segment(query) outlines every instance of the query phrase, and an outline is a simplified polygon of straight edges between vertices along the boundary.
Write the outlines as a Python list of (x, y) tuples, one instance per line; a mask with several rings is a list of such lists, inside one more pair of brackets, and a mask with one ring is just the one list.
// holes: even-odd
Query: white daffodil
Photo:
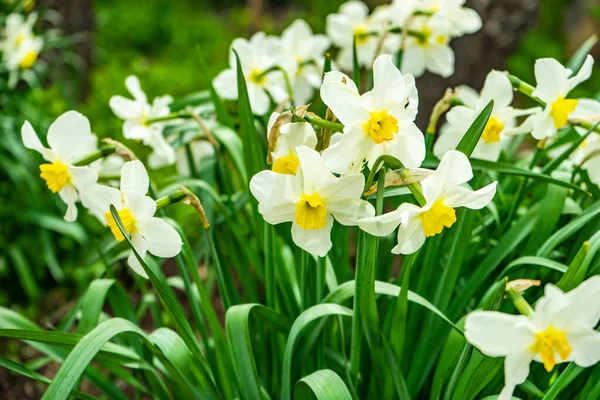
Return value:
[(483, 110), (490, 100), (495, 100), (491, 115), (479, 141), (472, 153), (472, 157), (492, 161), (497, 161), (503, 147), (510, 139), (512, 135), (529, 132), (531, 128), (531, 119), (519, 126), (517, 122), (517, 117), (533, 114), (541, 109), (537, 108), (522, 110), (515, 109), (511, 106), (513, 98), (513, 91), (512, 86), (506, 74), (499, 71), (491, 71), (486, 78), (485, 83), (480, 95), (476, 94), (476, 99), (471, 98), (470, 91), (466, 90), (464, 96), (467, 100), (467, 105), (454, 107), (446, 114), (447, 124), (442, 128), (441, 133), (434, 146), (434, 153), (440, 160), (445, 153), (456, 148), (458, 144), (476, 118)]
[(173, 149), (166, 140), (162, 133), (165, 124), (160, 122), (152, 123), (148, 123), (149, 120), (166, 116), (170, 114), (169, 104), (173, 101), (172, 97), (167, 95), (154, 98), (153, 103), (149, 104), (146, 94), (142, 91), (139, 79), (135, 76), (128, 76), (125, 81), (125, 85), (134, 98), (130, 99), (117, 95), (110, 97), (109, 104), (114, 114), (119, 118), (125, 121), (123, 125), (123, 136), (128, 139), (141, 141), (146, 145), (152, 148), (153, 152), (147, 161), (152, 168), (157, 168), (175, 163), (175, 153)]
[[(600, 187), (600, 134), (596, 133), (591, 133), (583, 142), (569, 157), (572, 162), (587, 171), (590, 181)], [(586, 106), (585, 115), (581, 115), (576, 112), (572, 113), (570, 117), (574, 122), (585, 122), (594, 125), (600, 121), (600, 102), (596, 101), (592, 101)], [(586, 133), (587, 129), (580, 127), (575, 127), (576, 131), (581, 135)]]
[(238, 53), (248, 92), (251, 107), (254, 114), (263, 115), (269, 110), (270, 95), (276, 103), (283, 103), (289, 99), (289, 94), (286, 88), (284, 72), (291, 81), (296, 73), (296, 65), (295, 61), (282, 56), (281, 44), (278, 38), (268, 36), (263, 32), (258, 32), (248, 40), (241, 38), (235, 39), (231, 46), (229, 58), (230, 68), (221, 72), (213, 81), (214, 88), (221, 97), (228, 100), (234, 100), (238, 99), (237, 78), (237, 65), (234, 50)]
[(482, 26), (482, 20), (475, 10), (463, 6), (467, 0), (423, 0), (416, 3), (415, 11), (431, 13), (431, 17), (435, 19), (442, 19), (446, 21), (450, 24), (449, 34), (453, 37), (456, 37), (477, 32)]
[(297, 104), (307, 104), (312, 99), (315, 88), (319, 88), (322, 82), (322, 74), (324, 58), (324, 54), (330, 46), (330, 40), (326, 35), (320, 34), (313, 34), (312, 30), (308, 24), (302, 19), (297, 19), (287, 28), (282, 32), (281, 39), (281, 44), (282, 54), (292, 60), (297, 64), (295, 77), (290, 77), (293, 81), (293, 93), (294, 99)]
[(377, 54), (376, 54), (382, 32), (385, 27), (380, 18), (371, 19), (369, 16), (369, 10), (367, 5), (361, 1), (356, 1), (352, 0), (341, 5), (338, 13), (328, 15), (326, 21), (326, 32), (334, 45), (340, 48), (340, 50), (337, 61), (341, 68), (348, 71), (353, 69), (353, 46), (354, 38), (356, 35), (356, 47), (358, 63), (360, 67), (370, 69)]
[[(154, 200), (146, 195), (149, 187), (149, 177), (143, 164), (138, 160), (126, 162), (123, 166), (121, 172), (120, 189), (113, 188), (108, 186), (97, 185), (91, 188), (88, 193), (93, 200), (91, 206), (104, 215), (107, 224), (116, 240), (120, 242), (125, 239), (110, 211), (110, 205), (114, 206), (118, 213), (127, 234), (131, 234), (131, 239), (134, 247), (143, 259), (148, 251), (158, 257), (168, 258), (176, 256), (181, 250), (182, 241), (177, 231), (163, 219), (155, 217), (156, 209), (156, 204)], [(138, 274), (145, 278), (149, 278), (132, 251), (127, 260), (129, 266)]]
[(53, 193), (58, 193), (63, 202), (68, 206), (64, 218), (68, 221), (74, 221), (77, 217), (77, 208), (75, 204), (79, 199), (87, 207), (88, 199), (85, 194), (87, 188), (96, 183), (98, 176), (96, 171), (86, 166), (74, 166), (73, 162), (87, 154), (91, 138), (91, 131), (89, 121), (86, 117), (75, 111), (68, 111), (56, 119), (49, 128), (47, 138), (49, 148), (44, 147), (30, 123), (26, 120), (21, 131), (22, 140), (25, 147), (39, 152), (47, 162), (40, 165), (41, 177)]
[(545, 102), (545, 107), (534, 120), (532, 133), (533, 137), (539, 140), (555, 136), (558, 129), (564, 126), (572, 115), (580, 119), (585, 118), (588, 110), (593, 104), (594, 100), (586, 99), (567, 99), (568, 94), (578, 85), (590, 77), (594, 61), (589, 54), (579, 72), (573, 76), (573, 71), (561, 65), (557, 60), (549, 58), (538, 59), (535, 64), (535, 75), (537, 85), (532, 95)]
[(486, 206), (492, 199), (495, 194), (497, 181), (474, 192), (464, 185), (473, 177), (469, 159), (461, 152), (454, 150), (446, 153), (442, 159), (436, 171), (421, 182), (426, 204), (421, 207), (408, 203), (403, 203), (395, 211), (379, 216), (360, 220), (359, 225), (361, 229), (375, 236), (385, 236), (391, 233), (399, 224), (398, 239), (398, 245), (391, 249), (393, 253), (410, 254), (415, 252), (422, 246), (426, 239), (442, 232), (444, 227), (449, 228), (456, 222), (456, 214), (454, 209), (458, 207), (466, 207), (472, 209), (480, 209)]
[(402, 62), (402, 72), (412, 74), (417, 77), (422, 75), (426, 70), (444, 77), (450, 77), (454, 72), (455, 56), (453, 51), (449, 44), (451, 38), (452, 26), (449, 21), (443, 18), (431, 18), (427, 16), (417, 16), (411, 19), (410, 29), (414, 34), (407, 35)]
[(0, 48), (5, 52), (13, 53), (24, 41), (34, 38), (33, 29), (37, 19), (37, 14), (33, 13), (29, 14), (26, 19), (22, 14), (14, 13), (6, 16), (6, 26), (2, 33), (3, 40), (0, 43)]
[[(279, 128), (280, 135), (277, 138), (275, 145), (271, 154), (273, 162), (272, 165), (272, 171), (282, 174), (288, 174), (295, 175), (300, 165), (296, 149), (300, 146), (306, 146), (312, 149), (316, 148), (317, 142), (316, 133), (310, 124), (306, 122), (295, 122), (283, 124)], [(276, 121), (280, 114), (275, 112), (271, 116), (269, 120), (267, 134), (269, 135)]]
[(325, 256), (332, 246), (330, 232), (335, 218), (340, 224), (348, 226), (357, 225), (359, 219), (374, 215), (374, 208), (369, 202), (360, 199), (365, 181), (363, 174), (354, 174), (339, 178), (330, 173), (324, 165), (318, 152), (302, 145), (296, 149), (301, 169), (297, 175), (281, 174), (269, 170), (260, 172), (251, 179), (250, 190), (259, 203), (258, 210), (268, 224), (276, 224), (292, 221), (292, 238), (299, 247), (316, 256)]
[(600, 308), (597, 297), (600, 292), (600, 277), (594, 276), (566, 294), (551, 283), (545, 286), (545, 294), (537, 303), (531, 316), (505, 314), (500, 312), (476, 311), (467, 316), (465, 322), (465, 337), (469, 343), (476, 347), (484, 354), (491, 357), (505, 357), (505, 386), (497, 399), (502, 400), (509, 400), (516, 386), (524, 382), (529, 374), (530, 363), (534, 360), (542, 363), (548, 372), (552, 371), (555, 365), (559, 363), (572, 361), (580, 367), (588, 367), (597, 363), (600, 359), (600, 334), (594, 328), (600, 318)]
[(339, 72), (330, 72), (326, 74), (324, 83), (321, 89), (321, 97), (324, 102), (344, 125), (344, 133), (340, 141), (326, 149), (323, 154), (326, 166), (332, 171), (340, 174), (349, 171), (359, 171), (366, 160), (370, 169), (379, 156), (386, 154), (396, 157), (407, 167), (419, 167), (425, 156), (425, 147), (423, 135), (413, 122), (417, 113), (418, 95), (413, 76), (403, 75), (394, 65), (390, 55), (381, 55), (374, 62), (374, 88), (361, 96), (354, 82), (347, 76)]
[(33, 67), (36, 62), (44, 44), (43, 38), (38, 37), (28, 37), (21, 42), (20, 45), (8, 51), (4, 54), (6, 66), (9, 71), (27, 70)]

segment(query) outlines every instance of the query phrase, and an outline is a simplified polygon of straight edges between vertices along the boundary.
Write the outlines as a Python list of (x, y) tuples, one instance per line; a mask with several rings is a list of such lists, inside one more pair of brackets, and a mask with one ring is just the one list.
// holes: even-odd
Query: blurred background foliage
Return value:
[[(24, 91), (14, 110), (4, 109), (5, 115), (13, 115), (2, 119), (2, 129), (17, 132), (25, 119), (31, 120), (40, 132), (44, 132), (50, 122), (68, 109), (77, 109), (90, 119), (93, 131), (100, 137), (121, 137), (122, 122), (113, 115), (107, 102), (113, 94), (127, 95), (124, 85), (125, 76), (138, 75), (149, 98), (170, 93), (175, 99), (208, 87), (199, 70), (199, 56), (205, 60), (211, 77), (227, 66), (229, 45), (235, 37), (248, 36), (259, 29), (277, 35), (296, 18), (305, 18), (316, 32), (324, 32), (326, 15), (337, 10), (342, 0), (321, 0), (277, 1), (250, 0), (246, 3), (237, 1), (151, 0), (136, 3), (129, 0), (103, 0), (94, 2), (74, 1), (87, 8), (91, 18), (91, 32), (69, 32), (68, 17), (55, 16), (57, 28), (66, 27), (64, 47), (59, 54), (49, 53), (50, 81)], [(95, 277), (95, 269), (81, 266), (100, 262), (97, 251), (81, 225), (62, 223), (58, 198), (50, 195), (38, 178), (33, 155), (18, 149), (20, 143), (13, 143), (13, 158), (2, 158), (0, 192), (4, 201), (0, 230), (4, 243), (0, 260), (0, 305), (20, 305), (32, 318), (44, 313), (44, 307), (36, 303), (48, 293), (61, 298), (47, 303), (48, 307), (67, 301), (83, 291), (89, 281)], [(505, 3), (509, 13), (512, 7), (524, 7), (513, 14), (523, 18), (515, 22), (526, 29), (511, 43), (509, 56), (492, 68), (505, 69), (533, 83), (533, 65), (536, 58), (551, 56), (564, 63), (575, 49), (600, 26), (600, 6), (591, 1), (553, 0), (494, 1), (494, 6)], [(479, 88), (490, 67), (484, 62), (489, 55), (484, 53), (469, 56), (481, 60), (481, 66), (474, 64), (462, 76), (458, 54), (457, 76), (437, 87), (418, 87), (422, 94), (421, 113), (428, 117), (426, 91), (437, 90), (431, 97), (437, 99), (446, 86), (463, 83)], [(503, 14), (495, 7), (483, 21), (488, 35), (502, 35)], [(597, 66), (593, 77), (577, 95), (598, 97), (600, 88), (600, 75)], [(20, 180), (12, 175), (27, 174), (31, 187), (15, 192), (13, 183)], [(480, 12), (490, 6), (488, 1), (473, 0), (467, 3)], [(37, 6), (42, 9), (57, 5), (43, 1)], [(19, 209), (25, 210), (26, 218), (18, 219)], [(54, 219), (40, 219), (40, 215), (55, 215)], [(39, 209), (39, 214), (31, 214), (31, 209)], [(61, 73), (52, 72), (59, 64)], [(457, 47), (468, 45), (457, 40)], [(59, 11), (68, 1), (56, 6)], [(471, 73), (473, 68), (479, 68), (478, 74)], [(84, 221), (86, 227), (96, 222)], [(381, 2), (368, 2), (373, 7)]]

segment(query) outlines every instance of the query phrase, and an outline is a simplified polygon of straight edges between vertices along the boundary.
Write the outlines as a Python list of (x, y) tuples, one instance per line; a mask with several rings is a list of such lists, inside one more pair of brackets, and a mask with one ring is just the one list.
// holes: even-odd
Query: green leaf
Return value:
[(494, 101), (492, 99), (476, 118), (467, 131), (455, 149), (462, 152), (468, 157), (470, 157), (480, 139), (490, 117), (494, 106)]
[(284, 354), (284, 359), (282, 369), (282, 392), (281, 396), (283, 400), (287, 400), (291, 399), (292, 363), (293, 350), (298, 339), (303, 330), (312, 322), (318, 319), (325, 317), (338, 315), (352, 317), (352, 310), (337, 304), (319, 304), (308, 309), (301, 313), (294, 322), (290, 331), (286, 344)]
[(591, 134), (595, 134), (595, 129), (600, 125), (600, 121), (596, 123), (582, 135), (577, 135), (577, 139), (573, 141), (571, 145), (557, 157), (553, 157), (553, 159), (546, 165), (544, 167), (541, 172), (543, 174), (549, 175), (561, 165), (563, 161), (567, 159), (570, 155), (578, 149), (581, 145)]
[(236, 374), (240, 388), (240, 394), (243, 399), (261, 399), (261, 385), (257, 370), (251, 343), (250, 320), (250, 316), (254, 315), (258, 318), (274, 327), (281, 332), (288, 332), (290, 324), (283, 316), (269, 308), (259, 304), (244, 304), (231, 307), (226, 314), (226, 322), (225, 322), (229, 347), (229, 352), (233, 363), (236, 369)]
[(513, 270), (519, 267), (530, 265), (539, 266), (555, 270), (564, 273), (567, 271), (567, 267), (565, 264), (542, 257), (532, 256), (525, 256), (517, 259), (511, 262), (503, 271), (500, 275), (500, 277), (508, 276)]
[(597, 232), (590, 240), (583, 243), (579, 251), (570, 264), (568, 269), (561, 279), (556, 285), (564, 291), (566, 292), (572, 290), (585, 280), (590, 265), (600, 247), (600, 232)]
[[(170, 110), (173, 112), (179, 111), (184, 109), (188, 106), (197, 107), (211, 102), (211, 95), (210, 91), (204, 90), (198, 92), (192, 93), (170, 103), (169, 106)], [(203, 72), (202, 68), (199, 69)]]
[[(560, 375), (548, 390), (542, 400), (550, 400), (559, 399), (558, 395), (576, 378), (586, 369), (578, 366), (574, 363), (572, 361)], [(562, 399), (563, 397), (559, 397)]]
[(328, 369), (324, 369), (315, 372), (299, 380), (296, 384), (294, 394), (294, 399), (307, 400), (315, 398), (319, 400), (351, 400), (352, 397), (343, 380), (334, 372)]

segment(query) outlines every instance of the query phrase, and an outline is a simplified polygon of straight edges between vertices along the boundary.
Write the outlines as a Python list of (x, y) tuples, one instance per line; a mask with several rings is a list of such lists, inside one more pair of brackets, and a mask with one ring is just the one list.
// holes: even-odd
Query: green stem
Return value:
[(255, 77), (258, 80), (264, 77), (270, 73), (279, 71), (283, 75), (286, 86), (287, 92), (288, 90), (289, 97), (292, 107), (294, 106), (294, 101), (293, 90), (290, 78), (286, 70), (279, 65), (275, 65), (263, 71)]
[(308, 308), (309, 302), (307, 294), (307, 278), (308, 274), (309, 254), (305, 251), (301, 249), (300, 262), (300, 289), (302, 304), (302, 311)]
[(272, 225), (266, 223), (265, 228), (265, 281), (266, 305), (274, 310), (276, 309), (275, 300), (275, 293), (276, 295), (275, 284), (274, 257), (275, 251), (275, 243), (274, 230)]
[(106, 145), (99, 148), (98, 150), (84, 156), (74, 162), (72, 166), (84, 166), (89, 164), (99, 159), (107, 156), (114, 153), (118, 147), (115, 145)]
[(524, 298), (520, 292), (513, 288), (512, 288), (507, 291), (507, 296), (513, 303), (519, 312), (523, 315), (530, 317), (532, 316), (534, 312), (531, 306)]
[(333, 132), (342, 132), (344, 128), (343, 124), (336, 122), (329, 121), (315, 116), (305, 115), (303, 119), (313, 125), (325, 128), (330, 130)]
[(177, 189), (167, 195), (156, 200), (156, 206), (157, 210), (162, 209), (169, 205), (177, 203), (185, 199), (187, 195), (183, 190)]
[(176, 113), (172, 113), (166, 116), (153, 118), (145, 120), (146, 125), (147, 124), (151, 124), (157, 122), (161, 122), (166, 121), (183, 118), (186, 119), (193, 118), (192, 114), (186, 113), (178, 112)]

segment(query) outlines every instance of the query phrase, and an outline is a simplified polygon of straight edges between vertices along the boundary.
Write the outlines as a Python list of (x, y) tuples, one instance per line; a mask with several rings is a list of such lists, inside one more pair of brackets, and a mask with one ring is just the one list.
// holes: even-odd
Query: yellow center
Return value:
[(555, 128), (559, 129), (566, 124), (568, 120), (568, 116), (574, 111), (578, 104), (578, 100), (574, 99), (566, 99), (563, 97), (559, 97), (552, 105), (550, 114), (554, 121)]
[(37, 59), (38, 55), (38, 53), (32, 50), (29, 50), (22, 59), (19, 65), (23, 69), (28, 69), (32, 67), (35, 63)]
[[(136, 231), (136, 221), (128, 208), (124, 208), (117, 211), (123, 225), (127, 234), (129, 234)], [(125, 238), (121, 232), (110, 210), (104, 215), (108, 225), (116, 240), (119, 242), (123, 241)]]
[(421, 45), (422, 46), (429, 46), (429, 40), (431, 37), (432, 33), (431, 29), (427, 26), (425, 26), (420, 32), (421, 36), (420, 34), (416, 39), (417, 39), (417, 43)]
[(369, 35), (367, 30), (365, 26), (360, 26), (356, 28), (355, 27), (354, 33), (353, 31), (355, 38), (356, 42), (356, 46), (364, 44), (368, 39)]
[(71, 177), (68, 169), (68, 165), (57, 160), (53, 163), (44, 164), (40, 165), (40, 176), (45, 180), (48, 187), (54, 194), (62, 190), (64, 186), (71, 182)]
[(493, 117), (488, 120), (486, 125), (482, 134), (482, 138), (485, 143), (495, 143), (500, 141), (500, 135), (504, 128), (504, 124), (494, 117)]
[(362, 125), (364, 131), (367, 136), (370, 136), (373, 141), (378, 144), (393, 139), (395, 134), (399, 131), (397, 119), (384, 110), (382, 111), (376, 111), (372, 112), (368, 121)]
[(299, 158), (291, 152), (286, 156), (280, 157), (276, 159), (272, 167), (272, 170), (277, 173), (295, 175), (298, 169), (299, 165)]
[(431, 237), (442, 232), (444, 227), (450, 228), (456, 221), (456, 214), (454, 209), (444, 204), (443, 199), (440, 199), (435, 202), (429, 210), (423, 212), (419, 215), (421, 219), (424, 232), (427, 237)]
[(563, 362), (569, 357), (572, 349), (565, 336), (565, 332), (557, 330), (551, 326), (544, 331), (536, 333), (536, 341), (531, 347), (532, 351), (540, 355), (545, 368), (549, 373), (557, 363), (556, 358), (556, 353)]
[(251, 71), (251, 72), (249, 76), (249, 80), (257, 85), (262, 86), (266, 83), (266, 76), (262, 74), (260, 70), (256, 68)]
[(295, 222), (303, 229), (309, 230), (310, 229), (322, 229), (326, 224), (326, 220), (327, 210), (323, 199), (317, 192), (309, 195), (303, 194), (300, 200), (296, 204), (296, 215)]
[(22, 33), (21, 33), (17, 35), (15, 39), (15, 44), (18, 46), (22, 43), (25, 38), (25, 35)]
[(436, 43), (440, 45), (444, 45), (445, 44), (448, 42), (448, 37), (445, 35), (438, 35), (436, 38)]

